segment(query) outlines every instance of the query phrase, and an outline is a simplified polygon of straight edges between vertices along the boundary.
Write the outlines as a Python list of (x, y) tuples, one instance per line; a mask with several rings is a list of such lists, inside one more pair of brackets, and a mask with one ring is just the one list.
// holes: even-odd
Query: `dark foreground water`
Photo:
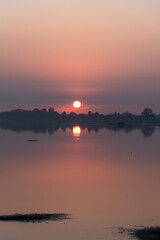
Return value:
[(38, 223), (4, 222), (0, 222), (0, 239), (7, 240), (91, 240), (99, 239), (110, 240), (125, 240), (131, 238), (126, 234), (119, 234), (118, 227), (151, 226), (160, 225), (160, 131), (158, 128), (151, 137), (145, 137), (138, 129), (129, 133), (122, 131), (116, 133), (105, 130), (101, 130), (96, 133), (74, 128), (75, 129), (65, 131), (59, 130), (52, 135), (41, 133), (24, 132), (20, 133), (8, 130), (0, 130), (0, 215), (9, 215), (17, 213), (25, 214), (36, 213), (63, 213), (72, 214), (70, 219), (59, 221), (50, 221)]

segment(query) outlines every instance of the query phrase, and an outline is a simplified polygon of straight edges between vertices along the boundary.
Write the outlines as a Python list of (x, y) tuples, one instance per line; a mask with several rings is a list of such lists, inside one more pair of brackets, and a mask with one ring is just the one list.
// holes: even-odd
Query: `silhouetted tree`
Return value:
[(66, 117), (66, 115), (67, 115), (65, 111), (64, 112), (63, 111), (61, 115), (64, 117)]
[(141, 114), (141, 115), (145, 117), (152, 116), (153, 114), (153, 113), (152, 109), (148, 108), (145, 108)]
[(141, 114), (142, 117), (147, 120), (155, 120), (156, 118), (156, 114), (153, 113), (152, 109), (148, 108), (145, 108)]
[(91, 116), (92, 114), (92, 112), (90, 110), (88, 113), (88, 116)]
[(54, 108), (50, 107), (48, 110), (49, 114), (50, 113), (54, 112)]
[(40, 109), (37, 108), (33, 109), (33, 112), (39, 112), (39, 110)]

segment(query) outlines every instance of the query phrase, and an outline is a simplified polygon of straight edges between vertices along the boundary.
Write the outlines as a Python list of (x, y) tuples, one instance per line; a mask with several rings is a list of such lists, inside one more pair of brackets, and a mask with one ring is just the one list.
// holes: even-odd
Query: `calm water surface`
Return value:
[[(72, 219), (60, 222), (40, 223), (36, 224), (30, 223), (4, 223), (0, 222), (0, 239), (7, 240), (86, 240), (104, 239), (105, 240), (114, 240), (129, 239), (128, 234), (118, 234), (116, 227), (124, 227), (160, 225), (160, 143), (160, 131), (158, 128), (151, 137), (145, 138), (138, 129), (128, 134), (122, 131), (116, 133), (105, 130), (101, 130), (96, 133), (77, 128), (64, 132), (60, 129), (52, 135), (40, 133), (36, 134), (31, 132), (26, 132), (20, 133), (7, 130), (0, 130), (0, 215), (6, 214), (25, 213), (68, 213), (72, 214)], [(39, 142), (27, 142), (26, 139), (37, 139)]]

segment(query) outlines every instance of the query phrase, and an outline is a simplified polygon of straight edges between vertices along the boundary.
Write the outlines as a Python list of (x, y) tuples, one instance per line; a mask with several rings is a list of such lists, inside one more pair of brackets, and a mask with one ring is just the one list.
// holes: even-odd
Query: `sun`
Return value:
[(74, 101), (73, 103), (73, 107), (78, 109), (79, 108), (81, 107), (81, 102), (79, 101)]

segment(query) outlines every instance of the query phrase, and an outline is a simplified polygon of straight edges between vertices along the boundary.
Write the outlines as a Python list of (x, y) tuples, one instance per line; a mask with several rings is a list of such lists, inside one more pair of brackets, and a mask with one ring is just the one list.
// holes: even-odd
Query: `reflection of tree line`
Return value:
[[(59, 123), (61, 124), (55, 123), (56, 124), (50, 123), (24, 123), (18, 124), (9, 122), (7, 123), (1, 123), (0, 126), (3, 129), (8, 130), (12, 130), (17, 132), (21, 132), (30, 131), (34, 133), (39, 133), (48, 134), (52, 135), (60, 129), (64, 132), (68, 129), (72, 130), (72, 129), (74, 125), (70, 124), (69, 125), (63, 124)], [(93, 132), (97, 132), (102, 129), (106, 129), (106, 130), (115, 132), (116, 133), (122, 131), (128, 133), (130, 132), (138, 129), (141, 130), (142, 134), (146, 137), (152, 136), (155, 130), (155, 127), (151, 127), (143, 126), (145, 127), (139, 126), (135, 127), (131, 126), (127, 126), (121, 127), (117, 125), (107, 125), (105, 126), (99, 125), (95, 123), (94, 125), (90, 125), (80, 124), (79, 125), (83, 131), (84, 130), (87, 129), (89, 133)]]
[(145, 109), (140, 115), (136, 115), (131, 113), (126, 112), (121, 114), (119, 113), (108, 114), (106, 115), (97, 113), (88, 112), (88, 114), (77, 114), (73, 112), (67, 114), (64, 112), (60, 114), (52, 108), (47, 109), (49, 110), (44, 109), (40, 110), (36, 109), (29, 111), (19, 109), (8, 112), (4, 112), (0, 113), (0, 127), (3, 129), (8, 129), (13, 130), (19, 132), (27, 131), (31, 131), (35, 133), (45, 133), (54, 134), (58, 129), (62, 129), (64, 132), (68, 129), (72, 129), (74, 125), (79, 125), (83, 129), (88, 129), (89, 133), (93, 131), (96, 132), (101, 129), (105, 129), (116, 132), (123, 131), (127, 133), (137, 129), (141, 130), (144, 136), (151, 136), (156, 128), (151, 126), (160, 125), (160, 116), (153, 113), (151, 109)]

